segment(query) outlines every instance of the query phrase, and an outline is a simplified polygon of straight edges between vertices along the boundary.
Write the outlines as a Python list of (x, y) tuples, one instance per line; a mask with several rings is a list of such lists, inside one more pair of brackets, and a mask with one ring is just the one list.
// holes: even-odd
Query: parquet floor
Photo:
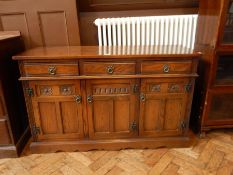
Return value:
[(200, 139), (196, 145), (190, 148), (176, 149), (166, 149), (166, 148), (151, 150), (152, 149), (144, 150), (132, 150), (110, 151), (99, 151), (64, 153), (64, 152), (48, 154), (36, 154), (30, 155), (28, 151), (26, 150), (21, 158), (11, 159), (0, 159), (0, 174), (3, 175), (93, 175), (147, 175), (145, 174), (154, 175), (158, 174), (167, 175), (174, 175), (178, 174), (189, 175), (233, 175), (233, 130), (221, 130), (219, 131), (213, 131), (209, 133), (205, 139)]

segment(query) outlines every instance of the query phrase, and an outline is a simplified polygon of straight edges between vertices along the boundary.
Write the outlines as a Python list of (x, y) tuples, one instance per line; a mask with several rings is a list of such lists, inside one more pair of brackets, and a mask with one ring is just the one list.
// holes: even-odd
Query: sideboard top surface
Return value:
[(31, 60), (36, 59), (34, 60), (42, 59), (40, 60), (53, 59), (78, 59), (101, 58), (113, 58), (111, 59), (118, 58), (158, 58), (174, 58), (178, 57), (180, 58), (197, 57), (201, 55), (201, 52), (196, 52), (191, 49), (186, 48), (177, 46), (146, 46), (140, 47), (134, 46), (130, 47), (126, 46), (118, 47), (110, 47), (88, 46), (60, 46), (56, 47), (39, 47), (31, 49), (14, 56), (13, 59), (16, 60)]

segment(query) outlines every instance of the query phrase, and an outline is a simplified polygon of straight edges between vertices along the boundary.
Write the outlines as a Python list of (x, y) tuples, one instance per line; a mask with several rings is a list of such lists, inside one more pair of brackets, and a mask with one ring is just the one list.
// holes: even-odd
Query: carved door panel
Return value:
[(130, 137), (138, 135), (137, 128), (138, 122), (138, 118), (136, 110), (138, 109), (138, 104), (137, 87), (138, 83), (137, 80), (124, 79), (119, 79), (115, 80), (90, 80), (86, 81), (87, 95), (87, 106), (88, 112), (89, 130), (89, 134), (91, 138), (123, 138)]
[(181, 135), (186, 133), (189, 120), (190, 107), (191, 103), (189, 101), (190, 96), (192, 93), (192, 88), (191, 86), (192, 82), (188, 79), (165, 79), (161, 80), (149, 79), (143, 79), (141, 84), (140, 107), (140, 120), (139, 118), (140, 126), (140, 130), (139, 132), (141, 136), (170, 136)]
[(80, 81), (73, 81), (66, 80), (62, 81), (32, 81), (28, 84), (33, 91), (31, 93), (32, 102), (34, 113), (35, 124), (32, 125), (32, 133), (36, 134), (38, 140), (47, 140), (51, 139), (55, 140), (64, 139), (74, 139), (81, 138), (83, 135), (82, 105), (82, 100), (80, 94)]

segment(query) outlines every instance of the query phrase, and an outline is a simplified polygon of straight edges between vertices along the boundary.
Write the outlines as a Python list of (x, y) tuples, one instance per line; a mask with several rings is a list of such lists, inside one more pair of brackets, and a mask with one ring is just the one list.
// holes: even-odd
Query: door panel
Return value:
[(184, 109), (182, 104), (184, 100), (182, 96), (181, 97), (175, 98), (170, 98), (166, 99), (164, 121), (164, 130), (177, 130), (177, 128), (179, 128), (180, 123), (183, 118), (183, 113)]
[(56, 111), (56, 107), (55, 102), (38, 102), (39, 118), (41, 126), (41, 132), (44, 134), (55, 134), (59, 133), (58, 121)]
[(94, 129), (96, 133), (100, 133), (109, 132), (110, 130), (110, 119), (112, 118), (113, 110), (113, 106), (112, 102), (114, 102), (110, 99), (105, 99), (101, 100), (102, 99), (98, 100), (94, 100), (93, 105), (94, 112), (93, 115), (94, 125)]
[(137, 128), (132, 129), (131, 126), (134, 122), (137, 126), (137, 118), (136, 108), (138, 104), (137, 94), (133, 90), (133, 86), (138, 82), (135, 80), (126, 80), (119, 79), (117, 80), (87, 80), (87, 95), (92, 97), (93, 101), (87, 103), (88, 114), (89, 124), (89, 134), (91, 138), (121, 138), (130, 137), (137, 134)]
[(79, 133), (79, 126), (81, 123), (81, 122), (78, 115), (79, 115), (79, 111), (76, 102), (68, 101), (63, 101), (65, 102), (60, 102), (60, 106), (62, 119), (63, 131), (65, 133)]
[[(35, 126), (39, 128), (40, 132), (37, 138), (39, 140), (45, 140), (68, 139), (75, 139), (83, 137), (83, 131), (82, 108), (82, 103), (80, 100), (79, 102), (73, 97), (77, 97), (74, 95), (80, 95), (80, 81), (66, 80), (61, 81), (31, 81), (30, 86), (35, 92), (32, 98), (32, 102), (34, 111), (35, 122)], [(64, 88), (65, 90), (66, 93), (63, 93)]]
[(143, 128), (144, 126), (144, 131), (149, 131), (160, 130), (161, 128), (162, 112), (164, 101), (160, 99), (151, 99), (147, 101), (145, 107), (145, 114), (144, 114), (145, 116), (143, 124), (144, 122)]
[(130, 101), (127, 97), (126, 99), (119, 99), (115, 101), (114, 102), (114, 109), (121, 109), (119, 110), (114, 110), (114, 126), (114, 130), (117, 132), (127, 132), (129, 128), (130, 118)]
[[(189, 83), (189, 79), (183, 80), (185, 79), (165, 79), (161, 80), (157, 79), (143, 79), (141, 85), (141, 95), (145, 98), (141, 98), (140, 107), (140, 117), (139, 121), (140, 125), (140, 129), (139, 132), (141, 136), (149, 136), (149, 137), (153, 136), (157, 137), (158, 136), (172, 136), (179, 135), (183, 134), (184, 130), (182, 123), (187, 123), (189, 117), (187, 111), (188, 105), (189, 107), (188, 98), (190, 93), (185, 92), (185, 84)], [(149, 87), (156, 86), (156, 88), (151, 88)]]

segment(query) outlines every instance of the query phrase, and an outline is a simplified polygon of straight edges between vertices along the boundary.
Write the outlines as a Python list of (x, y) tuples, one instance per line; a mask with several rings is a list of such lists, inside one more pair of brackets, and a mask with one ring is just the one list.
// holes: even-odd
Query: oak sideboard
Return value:
[(23, 81), (23, 86), (33, 140), (30, 146), (33, 153), (64, 151), (84, 151), (96, 149), (114, 150), (128, 148), (184, 147), (190, 145), (195, 141), (194, 136), (189, 129), (189, 122), (193, 93), (195, 82), (198, 60), (201, 54), (190, 49), (175, 46), (127, 47), (70, 46), (71, 47), (41, 47), (32, 49), (24, 52), (13, 57), (13, 59), (18, 61), (21, 72), (20, 82)]

